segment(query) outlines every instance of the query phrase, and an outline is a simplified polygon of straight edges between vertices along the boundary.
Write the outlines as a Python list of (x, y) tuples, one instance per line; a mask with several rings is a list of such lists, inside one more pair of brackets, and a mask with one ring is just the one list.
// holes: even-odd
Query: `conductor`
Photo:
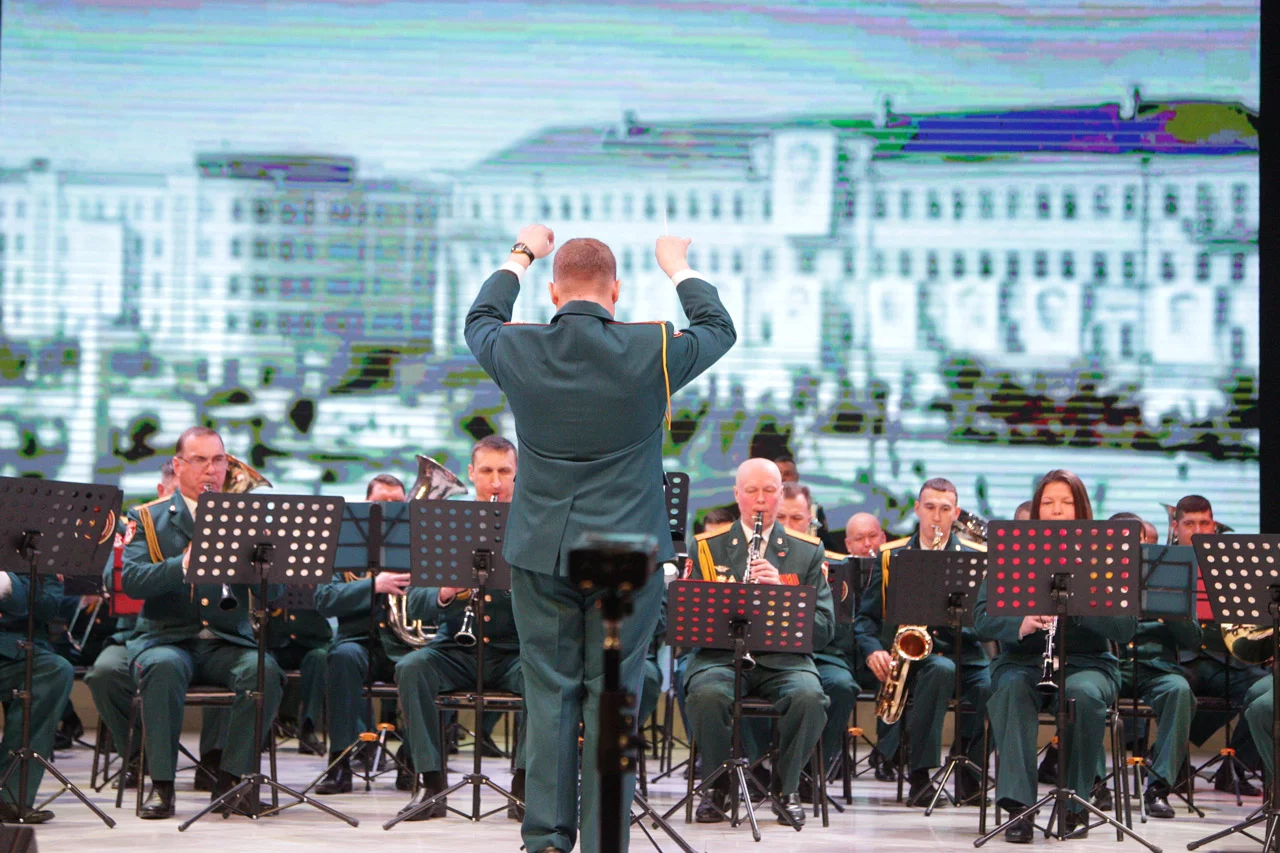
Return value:
[[(513, 306), (528, 266), (554, 251), (554, 234), (546, 226), (530, 225), (520, 231), (508, 261), (484, 283), (466, 318), (465, 338), (474, 356), (506, 396), (515, 421), (521, 460), (503, 554), (512, 567), (512, 607), (520, 642), (529, 730), (541, 733), (529, 741), (523, 842), (531, 853), (572, 850), (578, 834), (578, 727), (583, 722), (581, 848), (588, 853), (615, 846), (600, 842), (596, 759), (597, 721), (603, 681), (601, 591), (585, 594), (568, 581), (568, 555), (580, 536), (587, 531), (651, 534), (659, 541), (658, 560), (673, 558), (663, 492), (662, 448), (671, 395), (715, 363), (736, 341), (735, 329), (714, 288), (687, 265), (688, 238), (659, 237), (655, 259), (674, 284), (690, 327), (679, 332), (668, 322), (625, 324), (613, 320), (620, 289), (613, 252), (598, 239), (571, 239), (556, 252), (548, 291), (556, 312), (548, 325), (510, 324)], [(634, 597), (634, 612), (622, 626), (622, 685), (639, 694), (646, 651), (662, 602), (662, 574), (657, 572)], [(635, 777), (624, 782), (624, 809), (630, 806)], [(625, 832), (618, 849), (627, 850)]]

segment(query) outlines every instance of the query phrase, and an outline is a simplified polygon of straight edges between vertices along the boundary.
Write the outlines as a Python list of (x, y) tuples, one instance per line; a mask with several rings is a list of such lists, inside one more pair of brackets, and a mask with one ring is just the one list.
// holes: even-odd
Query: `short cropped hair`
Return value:
[(585, 285), (604, 286), (612, 285), (617, 279), (615, 258), (609, 247), (601, 241), (593, 238), (576, 238), (568, 241), (562, 245), (556, 253), (553, 264), (553, 278), (558, 285), (573, 283)]
[(950, 481), (941, 477), (928, 479), (922, 486), (918, 494), (918, 499), (926, 489), (941, 492), (952, 494), (958, 502), (958, 492), (956, 486)]
[(1186, 513), (1200, 513), (1207, 512), (1212, 516), (1213, 510), (1210, 501), (1205, 497), (1198, 495), (1188, 495), (1179, 500), (1175, 508), (1174, 519), (1175, 522), (1180, 521)]
[(183, 431), (177, 440), (175, 448), (175, 456), (181, 456), (188, 441), (211, 436), (216, 437), (222, 442), (221, 437), (215, 429), (205, 426), (192, 426)]
[(803, 497), (808, 507), (812, 508), (813, 502), (811, 491), (808, 486), (797, 482), (784, 482), (782, 492), (783, 499), (794, 499), (798, 497)]
[(166, 459), (162, 465), (160, 470), (162, 481), (172, 480), (175, 476), (175, 471), (173, 465), (172, 459)]
[(701, 522), (704, 527), (717, 524), (732, 523), (737, 517), (732, 508), (726, 507), (719, 507), (710, 510), (702, 517)]
[(372, 495), (375, 485), (379, 484), (393, 489), (397, 488), (407, 493), (404, 483), (398, 478), (391, 474), (385, 473), (381, 473), (372, 478), (369, 482), (366, 488), (366, 500)]
[(490, 434), (476, 442), (471, 451), (471, 462), (474, 463), (477, 452), (484, 450), (510, 453), (514, 456), (517, 454), (516, 447), (511, 441), (497, 434)]

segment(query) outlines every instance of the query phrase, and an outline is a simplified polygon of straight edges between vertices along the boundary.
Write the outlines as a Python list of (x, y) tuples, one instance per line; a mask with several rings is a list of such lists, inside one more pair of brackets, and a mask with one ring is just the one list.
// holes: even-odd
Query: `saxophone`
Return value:
[[(877, 695), (875, 708), (877, 716), (887, 724), (893, 724), (899, 720), (904, 709), (907, 695), (906, 681), (911, 662), (922, 660), (933, 652), (933, 639), (925, 625), (904, 625), (898, 627), (892, 644), (890, 670)], [(925, 547), (929, 550), (938, 550), (943, 543), (944, 531), (939, 525), (933, 525), (934, 539)]]

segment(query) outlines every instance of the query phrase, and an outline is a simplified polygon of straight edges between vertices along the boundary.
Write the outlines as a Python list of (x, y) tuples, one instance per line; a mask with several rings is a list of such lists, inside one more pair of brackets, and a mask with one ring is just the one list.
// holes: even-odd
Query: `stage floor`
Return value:
[[(380, 826), (408, 801), (409, 795), (393, 789), (393, 774), (380, 778), (372, 791), (323, 798), (325, 802), (361, 821), (356, 829), (307, 806), (298, 806), (279, 816), (254, 822), (241, 818), (207, 817), (180, 835), (176, 827), (208, 803), (208, 795), (193, 791), (190, 772), (179, 774), (177, 819), (144, 822), (133, 815), (133, 791), (127, 792), (125, 808), (116, 811), (113, 793), (87, 791), (92, 751), (79, 747), (58, 754), (56, 764), (118, 822), (110, 831), (90, 812), (66, 793), (50, 807), (58, 817), (36, 829), (41, 853), (171, 850), (187, 853), (225, 853), (229, 850), (322, 853), (381, 843), (397, 853), (420, 851), (517, 851), (521, 843), (517, 825), (501, 813), (476, 824), (456, 816), (417, 823), (403, 823), (386, 832)], [(762, 844), (752, 843), (749, 827), (703, 826), (677, 820), (674, 826), (697, 851), (768, 851), (772, 853), (846, 853), (855, 849), (883, 851), (972, 851), (979, 817), (977, 808), (942, 808), (928, 818), (895, 802), (896, 786), (876, 782), (869, 774), (854, 780), (854, 805), (841, 814), (832, 811), (829, 829), (811, 817), (801, 834), (778, 824), (771, 814), (761, 814)], [(1137, 831), (1166, 851), (1184, 850), (1187, 844), (1241, 819), (1261, 801), (1247, 798), (1241, 809), (1230, 796), (1203, 789), (1196, 801), (1207, 814), (1203, 820), (1180, 811), (1177, 819), (1138, 824)], [(321, 758), (299, 755), (288, 741), (279, 754), (281, 780), (292, 787), (303, 787), (324, 768)], [(1130, 840), (1117, 849), (1114, 832), (1095, 829), (1086, 840), (1072, 842), (1066, 850), (1144, 849)], [(670, 807), (684, 789), (683, 780), (668, 779), (650, 788), (654, 806)], [(506, 760), (485, 760), (485, 768), (501, 786), (509, 782)], [(1205, 849), (1255, 851), (1261, 846), (1243, 837)], [(471, 766), (470, 750), (450, 758), (453, 775)], [(638, 829), (632, 829), (632, 851), (654, 850)], [(659, 832), (658, 841), (663, 851), (679, 850)], [(502, 805), (497, 796), (484, 796), (484, 804), (492, 809)], [(986, 849), (1010, 849), (999, 835)], [(46, 775), (42, 795), (57, 790)], [(470, 793), (454, 805), (469, 809)], [(1036, 845), (1056, 844), (1037, 837)], [(183, 739), (194, 750), (195, 737)]]

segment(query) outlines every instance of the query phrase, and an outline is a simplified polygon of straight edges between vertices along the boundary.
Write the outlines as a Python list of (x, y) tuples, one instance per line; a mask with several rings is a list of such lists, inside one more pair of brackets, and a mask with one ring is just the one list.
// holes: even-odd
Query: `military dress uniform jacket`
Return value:
[[(835, 636), (832, 595), (824, 573), (825, 555), (821, 540), (791, 531), (776, 523), (768, 536), (763, 558), (778, 568), (784, 583), (813, 586), (818, 593), (814, 610), (813, 647), (817, 650), (825, 649)], [(717, 535), (700, 534), (697, 538), (697, 563), (693, 579), (733, 582), (742, 582), (750, 537), (738, 523), (727, 530)], [(812, 655), (752, 652), (758, 668), (782, 671), (805, 671), (818, 675)], [(686, 684), (697, 673), (712, 666), (733, 666), (733, 652), (729, 650), (695, 648), (689, 654), (684, 676)]]
[(1187, 650), (1197, 650), (1201, 647), (1202, 633), (1199, 622), (1192, 619), (1159, 619), (1139, 622), (1131, 644), (1126, 648), (1127, 656), (1148, 667), (1165, 672), (1182, 675), (1184, 671), (1178, 662), (1181, 653)]
[(674, 558), (662, 487), (664, 420), (670, 416), (670, 397), (724, 355), (736, 340), (733, 323), (711, 284), (696, 278), (685, 279), (675, 289), (691, 325), (678, 333), (670, 322), (618, 323), (597, 303), (577, 300), (563, 304), (548, 324), (509, 324), (520, 285), (515, 273), (499, 269), (484, 283), (466, 318), (465, 337), (478, 362), (506, 396), (517, 426), (520, 464), (504, 549), (508, 563), (530, 572), (563, 577), (568, 575), (568, 555), (583, 532), (596, 531), (653, 535), (658, 543), (658, 562)]
[[(125, 546), (122, 585), (125, 595), (144, 600), (135, 635), (127, 642), (132, 657), (155, 645), (173, 644), (194, 638), (204, 629), (226, 642), (244, 646), (256, 646), (249, 618), (250, 584), (231, 585), (239, 605), (228, 612), (219, 608), (222, 583), (187, 584), (182, 563), (183, 552), (192, 539), (194, 521), (180, 492), (175, 491), (172, 495), (131, 509), (128, 514), (130, 521), (138, 525), (139, 533)], [(268, 593), (276, 597), (282, 593), (283, 587), (272, 585)]]
[(1227, 666), (1236, 671), (1247, 671), (1253, 669), (1253, 665), (1245, 663), (1227, 651), (1219, 622), (1210, 620), (1197, 623), (1200, 629), (1201, 639), (1194, 647), (1189, 648), (1183, 647), (1177, 658), (1186, 666), (1190, 666), (1199, 661), (1210, 662)]
[(12, 584), (10, 595), (0, 600), (0, 659), (13, 660), (21, 659), (25, 654), (19, 643), (25, 640), (27, 626), (28, 606), (34, 606), (37, 628), (35, 634), (35, 646), (51, 653), (53, 649), (48, 638), (48, 631), (42, 628), (57, 615), (63, 594), (63, 584), (53, 576), (39, 578), (39, 589), (33, 604), (28, 574), (8, 573)]
[[(889, 561), (892, 555), (900, 550), (921, 548), (918, 531), (910, 537), (887, 543), (882, 547), (880, 560), (875, 563), (868, 585), (862, 597), (855, 625), (859, 653), (864, 660), (875, 651), (891, 651), (894, 637), (900, 626), (884, 624)], [(990, 661), (977, 631), (971, 627), (963, 627), (961, 638), (961, 662), (967, 666), (988, 666)], [(954, 631), (948, 626), (928, 626), (933, 640), (933, 653), (950, 658), (954, 653)], [(985, 551), (981, 544), (959, 538), (953, 533), (948, 540), (945, 550), (967, 552)]]
[[(336, 644), (346, 641), (362, 641), (370, 636), (370, 597), (373, 578), (367, 574), (358, 577), (353, 573), (335, 572), (330, 582), (317, 587), (315, 594), (316, 611), (323, 618), (337, 618), (338, 628), (332, 642)], [(421, 619), (425, 625), (437, 623), (439, 613), (437, 603), (438, 589), (434, 587), (409, 587), (407, 601), (410, 620)], [(413, 650), (397, 638), (388, 623), (387, 596), (379, 593), (375, 610), (378, 620), (377, 636), (390, 661), (396, 661)]]
[[(845, 666), (854, 671), (857, 655), (857, 646), (853, 623), (833, 622), (832, 639), (823, 647), (816, 649), (814, 657), (816, 662)], [(828, 567), (826, 575), (830, 578), (830, 566), (848, 559), (847, 555), (826, 550), (825, 557)], [(839, 593), (833, 589), (833, 614), (835, 606), (835, 598)], [(850, 590), (849, 595), (856, 595), (855, 591)]]
[[(491, 590), (486, 595), (484, 633), (486, 650), (499, 653), (515, 654), (519, 652), (519, 641), (509, 591)], [(471, 594), (457, 596), (439, 610), (438, 632), (429, 646), (443, 650), (460, 649), (472, 654), (473, 648), (460, 646), (454, 638), (463, 623), (466, 610), (470, 603)]]

